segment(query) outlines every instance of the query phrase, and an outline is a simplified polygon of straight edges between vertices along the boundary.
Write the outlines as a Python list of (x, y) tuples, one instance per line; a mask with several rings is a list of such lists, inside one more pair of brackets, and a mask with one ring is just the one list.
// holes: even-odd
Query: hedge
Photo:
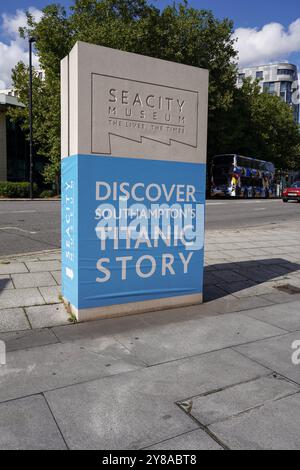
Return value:
[[(0, 199), (1, 197), (10, 198), (26, 198), (30, 196), (30, 184), (27, 182), (6, 182), (0, 181)], [(34, 184), (33, 189), (34, 190), (34, 194), (36, 194), (37, 190), (37, 186), (38, 185)]]
[(55, 196), (55, 194), (53, 190), (43, 190), (39, 195), (40, 198), (51, 198)]

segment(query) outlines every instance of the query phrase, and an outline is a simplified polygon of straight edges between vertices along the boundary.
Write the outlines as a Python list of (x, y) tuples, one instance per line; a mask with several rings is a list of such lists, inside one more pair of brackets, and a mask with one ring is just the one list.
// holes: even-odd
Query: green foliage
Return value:
[[(0, 198), (28, 198), (30, 193), (30, 184), (27, 182), (6, 182), (0, 181)], [(37, 191), (37, 185), (34, 185), (34, 193), (38, 192)]]
[[(210, 102), (209, 113), (210, 141), (214, 141), (213, 136), (218, 134), (215, 123), (219, 114), (229, 109), (232, 102), (235, 83), (236, 66), (233, 61), (236, 55), (232, 38), (233, 24), (229, 19), (218, 21), (210, 11), (190, 8), (185, 1), (179, 5), (169, 6), (161, 11), (146, 0), (76, 0), (68, 13), (64, 8), (56, 4), (44, 7), (42, 20), (36, 24), (31, 15), (27, 13), (27, 27), (20, 30), (22, 37), (34, 36), (37, 40), (36, 49), (41, 66), (45, 72), (46, 79), (44, 83), (35, 73), (33, 106), (34, 118), (34, 136), (36, 152), (45, 157), (47, 163), (44, 173), (46, 183), (56, 183), (58, 188), (60, 164), (60, 62), (69, 52), (75, 43), (79, 40), (199, 67), (209, 68), (210, 72)], [(11, 110), (11, 118), (17, 120), (23, 117), (23, 128), (28, 133), (28, 68), (19, 63), (13, 71), (13, 82), (21, 101), (26, 105), (25, 109)], [(214, 146), (210, 146), (210, 153), (214, 152)]]
[(244, 83), (242, 89), (236, 89), (232, 106), (225, 119), (220, 130), (223, 139), (222, 148), (222, 153), (235, 153), (257, 157), (261, 159), (273, 162), (278, 169), (296, 169), (300, 167), (300, 135), (299, 126), (294, 120), (293, 113), (289, 105), (283, 102), (279, 97), (260, 92), (260, 88), (257, 81), (252, 83), (248, 78)]
[[(297, 164), (297, 148), (299, 149), (299, 130), (293, 122), (290, 109), (276, 97), (260, 94), (257, 84), (246, 81), (240, 91), (236, 87), (236, 77), (237, 73), (235, 44), (232, 38), (233, 22), (228, 19), (217, 20), (211, 11), (191, 8), (186, 1), (160, 10), (146, 0), (76, 0), (68, 12), (61, 5), (53, 4), (44, 8), (42, 20), (36, 24), (31, 15), (27, 13), (27, 26), (19, 31), (23, 37), (33, 36), (37, 39), (36, 50), (41, 66), (45, 72), (45, 82), (34, 74), (34, 136), (36, 152), (45, 157), (47, 163), (44, 172), (44, 178), (47, 183), (55, 183), (59, 189), (60, 153), (60, 62), (69, 52), (78, 40), (195, 66), (209, 69), (210, 75), (209, 96), (208, 147), (209, 158), (218, 153), (241, 153), (272, 160), (281, 166), (292, 167)], [(11, 110), (11, 118), (15, 120), (23, 119), (23, 128), (28, 133), (28, 68), (19, 63), (13, 71), (13, 83), (25, 108)]]
[(251, 111), (251, 115), (253, 124), (252, 131), (253, 138), (260, 156), (264, 156), (266, 160), (272, 160), (277, 168), (285, 168), (292, 169), (300, 164), (299, 157), (299, 151), (300, 139), (299, 126), (295, 123), (294, 118), (289, 105), (281, 101), (279, 97), (262, 93), (252, 102)]
[(51, 190), (46, 190), (42, 191), (39, 195), (40, 198), (51, 198), (55, 196), (55, 193)]

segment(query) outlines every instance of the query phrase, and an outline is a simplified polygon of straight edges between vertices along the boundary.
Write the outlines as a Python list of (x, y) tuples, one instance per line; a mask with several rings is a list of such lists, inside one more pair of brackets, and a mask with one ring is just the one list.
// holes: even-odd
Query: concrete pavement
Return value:
[(294, 342), (300, 340), (300, 250), (299, 223), (292, 227), (285, 223), (259, 229), (216, 231), (208, 231), (206, 245), (205, 304), (198, 306), (79, 324), (69, 324), (67, 313), (60, 302), (59, 251), (2, 259), (0, 263), (0, 339), (5, 341), (7, 349), (7, 364), (0, 367), (0, 448), (71, 449), (236, 449), (299, 449), (300, 445), (300, 365), (293, 364)]

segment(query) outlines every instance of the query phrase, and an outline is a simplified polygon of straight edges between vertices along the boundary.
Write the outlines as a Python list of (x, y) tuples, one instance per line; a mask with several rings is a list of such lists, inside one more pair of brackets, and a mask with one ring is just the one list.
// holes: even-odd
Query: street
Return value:
[[(60, 247), (60, 201), (0, 201), (0, 255), (16, 254), (51, 249)], [(238, 229), (244, 227), (260, 227), (275, 224), (279, 222), (292, 224), (299, 221), (300, 205), (296, 203), (283, 204), (281, 200), (211, 200), (207, 202), (206, 230)]]
[(235, 229), (249, 227), (258, 227), (270, 225), (274, 225), (280, 223), (291, 223), (299, 221), (300, 208), (300, 204), (295, 203), (285, 204), (280, 200), (271, 200), (218, 200), (208, 201), (207, 204), (206, 230), (210, 230)]
[(60, 201), (0, 201), (0, 255), (13, 254), (31, 252), (56, 248), (60, 246)]

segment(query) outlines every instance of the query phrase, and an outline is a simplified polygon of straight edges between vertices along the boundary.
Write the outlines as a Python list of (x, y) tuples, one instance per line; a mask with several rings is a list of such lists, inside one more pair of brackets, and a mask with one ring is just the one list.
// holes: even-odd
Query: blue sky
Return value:
[[(220, 18), (228, 17), (234, 20), (236, 35), (239, 39), (237, 46), (240, 56), (240, 65), (251, 65), (277, 61), (288, 61), (296, 63), (300, 69), (300, 15), (299, 0), (252, 0), (248, 2), (241, 0), (190, 0), (190, 4), (197, 8), (212, 9), (216, 16)], [(38, 16), (40, 9), (49, 4), (58, 2), (67, 6), (71, 4), (73, 0), (11, 0), (0, 2), (0, 88), (8, 83), (10, 69), (14, 61), (26, 59), (27, 52), (25, 44), (17, 38), (17, 26), (24, 21), (24, 14), (20, 10), (31, 8)], [(152, 0), (152, 2), (161, 8), (173, 2), (169, 0)]]
[[(272, 21), (279, 22), (287, 26), (295, 19), (300, 16), (299, 0), (252, 0), (248, 2), (241, 0), (190, 0), (191, 5), (198, 8), (212, 9), (218, 17), (231, 17), (235, 22), (236, 27), (260, 27)], [(31, 6), (41, 9), (45, 5), (58, 2), (67, 6), (71, 4), (73, 0), (10, 0), (10, 1), (1, 2), (0, 13), (13, 13), (18, 9), (25, 9)], [(155, 0), (151, 2), (161, 7), (163, 7), (173, 2), (169, 0)]]

